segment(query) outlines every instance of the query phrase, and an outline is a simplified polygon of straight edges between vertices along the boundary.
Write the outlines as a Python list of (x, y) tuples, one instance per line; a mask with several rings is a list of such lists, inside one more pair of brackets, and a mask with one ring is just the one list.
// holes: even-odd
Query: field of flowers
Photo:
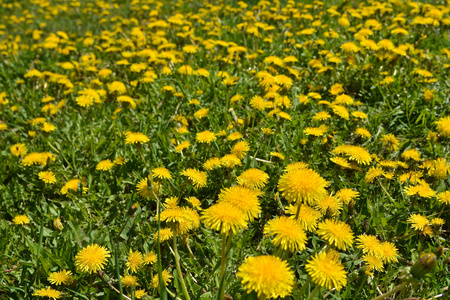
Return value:
[(449, 225), (450, 219), (450, 1), (352, 1), (281, 1), (33, 0), (14, 1), (0, 0), (0, 299), (351, 299), (449, 299), (450, 278)]

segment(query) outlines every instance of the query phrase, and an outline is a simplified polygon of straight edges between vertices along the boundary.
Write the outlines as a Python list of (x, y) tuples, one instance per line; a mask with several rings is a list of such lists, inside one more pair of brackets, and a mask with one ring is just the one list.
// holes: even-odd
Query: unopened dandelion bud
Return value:
[(60, 218), (59, 217), (57, 218), (53, 221), (53, 225), (55, 229), (62, 230), (64, 227), (62, 223)]
[(431, 272), (436, 263), (437, 259), (436, 255), (432, 253), (423, 253), (416, 262), (411, 268), (410, 272), (416, 279), (420, 279), (424, 278), (427, 273)]

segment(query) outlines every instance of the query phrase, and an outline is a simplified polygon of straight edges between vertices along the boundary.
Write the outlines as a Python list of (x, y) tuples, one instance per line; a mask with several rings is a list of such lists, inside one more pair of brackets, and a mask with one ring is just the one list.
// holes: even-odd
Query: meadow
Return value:
[(346, 1), (283, 1), (31, 0), (16, 1), (0, 0), (0, 299), (254, 299), (448, 299), (450, 282), (449, 224), (450, 220), (450, 1)]

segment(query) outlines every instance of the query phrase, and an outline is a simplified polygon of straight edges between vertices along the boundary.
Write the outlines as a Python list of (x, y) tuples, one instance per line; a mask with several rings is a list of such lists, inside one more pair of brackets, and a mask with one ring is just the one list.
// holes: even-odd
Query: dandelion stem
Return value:
[(404, 289), (408, 283), (409, 282), (404, 282), (402, 283), (390, 291), (383, 294), (379, 296), (372, 299), (373, 300), (382, 300), (386, 298), (395, 293)]
[(306, 291), (311, 281), (311, 277), (308, 277), (307, 281), (305, 282), (297, 295), (295, 299), (298, 300), (300, 300), (303, 295)]
[(307, 300), (311, 300), (315, 298), (316, 295), (319, 291), (321, 287), (319, 286), (321, 285), (316, 285), (316, 286), (313, 291), (312, 291), (307, 299)]
[(173, 240), (173, 246), (174, 254), (176, 265), (177, 270), (179, 277), (180, 282), (181, 284), (182, 290), (184, 297), (186, 300), (190, 300), (190, 299), (186, 286), (181, 270), (180, 263), (179, 254), (177, 248), (177, 241), (176, 236), (174, 233)]

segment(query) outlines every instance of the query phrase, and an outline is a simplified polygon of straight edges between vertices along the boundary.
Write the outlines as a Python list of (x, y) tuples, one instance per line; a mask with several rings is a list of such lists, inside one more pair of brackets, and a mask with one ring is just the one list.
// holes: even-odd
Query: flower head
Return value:
[(152, 173), (153, 177), (160, 179), (172, 179), (172, 176), (169, 170), (163, 167), (159, 167), (154, 169), (153, 168)]
[(62, 293), (61, 292), (56, 290), (49, 287), (45, 288), (43, 288), (35, 291), (33, 294), (34, 296), (47, 297), (53, 299), (59, 299), (62, 295)]
[(450, 137), (450, 116), (440, 118), (437, 122), (436, 120), (436, 128), (439, 133), (444, 137)]
[(292, 293), (295, 277), (293, 272), (289, 267), (286, 261), (274, 256), (266, 255), (267, 256), (248, 257), (242, 265), (238, 268), (237, 277), (241, 278), (241, 282), (247, 292), (255, 291), (258, 295), (258, 297), (264, 296), (270, 298), (284, 297), (288, 296)]
[(313, 170), (305, 168), (306, 169), (297, 169), (286, 172), (281, 177), (278, 183), (278, 188), (282, 193), (282, 194), (288, 201), (293, 202), (301, 201), (309, 203), (313, 203), (324, 198), (326, 194), (325, 188), (329, 183), (318, 174), (318, 173)]
[(429, 225), (429, 220), (425, 217), (419, 214), (413, 214), (409, 217), (408, 222), (412, 224), (411, 226), (413, 229), (423, 231), (425, 226)]
[(13, 223), (17, 225), (22, 225), (30, 223), (30, 219), (25, 215), (19, 215), (15, 217), (14, 216)]
[(79, 251), (75, 258), (75, 264), (78, 270), (82, 272), (94, 273), (98, 271), (103, 269), (107, 262), (107, 260), (110, 256), (109, 250), (105, 247), (100, 246), (97, 244), (91, 244)]
[(293, 219), (285, 216), (280, 216), (268, 222), (264, 229), (264, 234), (270, 236), (274, 236), (272, 242), (276, 247), (281, 246), (282, 249), (291, 251), (298, 250), (304, 250), (307, 241), (306, 234), (300, 223)]
[(336, 290), (340, 290), (347, 283), (346, 272), (341, 262), (339, 262), (339, 253), (333, 250), (328, 251), (330, 252), (322, 252), (317, 254), (308, 261), (306, 265), (306, 269), (308, 273), (312, 278), (313, 282), (329, 289), (336, 288)]
[(220, 202), (214, 205), (213, 205), (207, 209), (203, 210), (202, 214), (201, 219), (205, 224), (206, 227), (219, 231), (223, 234), (227, 235), (231, 231), (235, 234), (239, 230), (243, 229), (247, 227), (247, 222), (248, 218), (242, 210), (236, 207), (232, 204), (228, 202)]
[(114, 167), (114, 163), (110, 161), (112, 160), (107, 159), (99, 162), (96, 167), (96, 170), (105, 171), (107, 171)]
[(40, 179), (44, 182), (48, 184), (52, 184), (56, 183), (56, 178), (52, 171), (42, 171), (38, 173), (39, 180)]
[(142, 254), (138, 251), (133, 252), (130, 248), (130, 253), (128, 257), (128, 261), (126, 262), (127, 270), (132, 270), (130, 271), (134, 273), (137, 272), (144, 263), (144, 259)]
[(146, 135), (140, 132), (133, 132), (129, 131), (125, 133), (125, 143), (128, 144), (141, 144), (149, 142), (150, 140)]
[(53, 284), (58, 285), (64, 284), (63, 285), (69, 284), (72, 282), (73, 278), (72, 272), (71, 271), (63, 270), (62, 271), (56, 272), (51, 273), (49, 277), (48, 276), (48, 281)]
[(17, 144), (16, 144), (10, 147), (10, 151), (11, 151), (13, 155), (18, 156), (19, 156), (23, 157), (27, 152), (27, 148), (25, 144), (21, 143)]
[[(163, 280), (165, 286), (167, 286), (169, 282), (170, 282), (173, 277), (167, 270), (163, 270), (162, 272), (162, 276)], [(151, 285), (153, 288), (158, 289), (159, 287), (159, 278), (158, 274), (154, 274), (153, 277)]]
[(160, 183), (153, 181), (153, 178), (149, 175), (148, 177), (141, 180), (139, 182), (136, 187), (137, 190), (139, 195), (144, 198), (155, 199), (159, 193), (161, 187)]
[(370, 255), (380, 256), (381, 254), (381, 244), (379, 240), (374, 236), (373, 235), (369, 235), (363, 234), (365, 235), (359, 235), (357, 239), (357, 248), (362, 249), (363, 253), (372, 254)]
[(213, 132), (209, 131), (202, 131), (204, 132), (197, 133), (196, 137), (196, 141), (200, 143), (206, 143), (208, 144), (216, 140), (217, 138), (215, 134)]
[(263, 188), (266, 184), (269, 178), (269, 177), (265, 172), (255, 168), (245, 170), (241, 175), (237, 177), (237, 183), (248, 188), (253, 189), (259, 189)]
[(183, 175), (187, 177), (192, 183), (194, 187), (194, 189), (204, 188), (207, 184), (207, 173), (205, 172), (199, 171), (195, 169), (190, 168), (181, 172), (181, 175)]
[(249, 221), (253, 221), (254, 217), (255, 219), (261, 211), (261, 207), (258, 198), (262, 194), (258, 190), (254, 190), (241, 186), (234, 186), (220, 191), (219, 197), (219, 202), (227, 202), (231, 204), (235, 207), (243, 211), (247, 217)]
[(347, 246), (351, 246), (353, 243), (354, 236), (350, 226), (344, 222), (332, 219), (327, 219), (320, 223), (319, 222), (317, 233), (320, 237), (328, 241), (332, 245), (336, 247), (341, 250), (346, 250)]

